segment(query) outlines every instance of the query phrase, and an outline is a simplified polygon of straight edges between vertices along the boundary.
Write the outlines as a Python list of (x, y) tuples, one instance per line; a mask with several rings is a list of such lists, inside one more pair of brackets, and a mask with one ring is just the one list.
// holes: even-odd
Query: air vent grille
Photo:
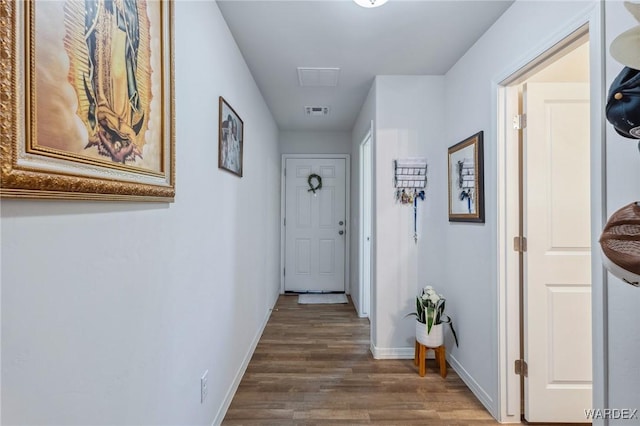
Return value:
[(323, 106), (305, 106), (305, 114), (308, 116), (316, 117), (320, 117), (328, 115), (330, 110), (329, 107)]
[(337, 87), (340, 68), (321, 68), (297, 67), (299, 83), (301, 87)]

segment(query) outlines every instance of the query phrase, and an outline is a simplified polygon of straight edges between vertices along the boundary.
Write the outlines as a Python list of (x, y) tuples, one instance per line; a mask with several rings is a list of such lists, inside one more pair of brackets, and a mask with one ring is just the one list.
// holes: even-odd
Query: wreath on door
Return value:
[[(322, 177), (317, 174), (310, 174), (308, 178), (308, 183), (309, 187), (308, 192), (313, 192), (314, 196), (316, 193), (316, 191), (321, 189), (322, 187)], [(314, 184), (313, 180), (314, 181), (315, 179), (316, 183)]]

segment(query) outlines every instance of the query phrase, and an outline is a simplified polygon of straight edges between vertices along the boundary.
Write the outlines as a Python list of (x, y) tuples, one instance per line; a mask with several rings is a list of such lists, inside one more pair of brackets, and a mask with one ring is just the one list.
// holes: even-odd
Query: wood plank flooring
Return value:
[(450, 367), (446, 379), (441, 378), (434, 360), (428, 360), (426, 377), (420, 377), (412, 359), (402, 360), (374, 360), (369, 351), (369, 320), (358, 318), (352, 305), (297, 305), (297, 296), (285, 295), (280, 297), (226, 415), (222, 425), (330, 425), (339, 424), (362, 425), (473, 425), (498, 424), (478, 401), (454, 371)]

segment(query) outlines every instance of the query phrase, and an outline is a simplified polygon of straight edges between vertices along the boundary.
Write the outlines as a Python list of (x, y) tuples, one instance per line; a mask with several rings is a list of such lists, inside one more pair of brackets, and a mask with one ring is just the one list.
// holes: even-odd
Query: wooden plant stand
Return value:
[(434, 348), (428, 347), (423, 345), (416, 340), (415, 345), (414, 365), (419, 366), (419, 375), (424, 378), (426, 371), (426, 355), (429, 350), (434, 350), (436, 363), (439, 363), (441, 377), (445, 378), (447, 374), (446, 359), (446, 350), (444, 345), (439, 346)]

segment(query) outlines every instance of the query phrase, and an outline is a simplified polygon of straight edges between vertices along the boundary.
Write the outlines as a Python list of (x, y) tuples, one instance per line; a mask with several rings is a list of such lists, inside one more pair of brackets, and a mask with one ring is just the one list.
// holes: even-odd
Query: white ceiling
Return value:
[[(280, 130), (305, 130), (350, 131), (376, 75), (444, 75), (456, 62), (511, 4), (511, 0), (468, 1), (450, 0), (392, 0), (379, 8), (365, 9), (348, 0), (333, 0), (311, 1), (299, 0), (277, 1), (217, 0), (220, 9), (277, 123)], [(296, 67), (340, 67), (338, 87), (299, 87)], [(305, 115), (304, 106), (330, 106), (330, 114), (325, 117), (309, 117)]]

